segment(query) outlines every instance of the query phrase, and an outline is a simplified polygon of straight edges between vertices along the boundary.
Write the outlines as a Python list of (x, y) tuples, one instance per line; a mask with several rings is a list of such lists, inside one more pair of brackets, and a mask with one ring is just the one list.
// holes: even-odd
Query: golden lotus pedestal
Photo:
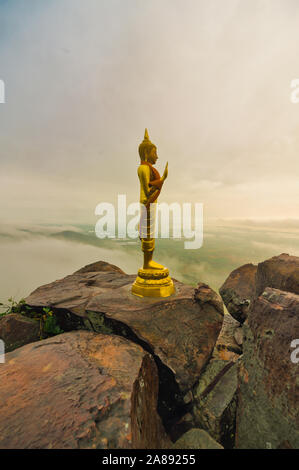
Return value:
[(140, 268), (136, 279), (132, 287), (132, 293), (137, 296), (142, 297), (167, 297), (175, 293), (175, 288), (172, 280), (169, 275), (169, 270), (165, 267), (162, 269), (146, 269)]

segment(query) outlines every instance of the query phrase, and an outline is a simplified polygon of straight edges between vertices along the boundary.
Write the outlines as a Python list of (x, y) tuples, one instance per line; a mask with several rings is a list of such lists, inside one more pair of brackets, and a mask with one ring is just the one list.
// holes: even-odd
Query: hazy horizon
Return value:
[[(38, 287), (70, 274), (88, 264), (101, 260), (114, 264), (130, 274), (136, 273), (142, 262), (142, 256), (139, 240), (98, 239), (95, 234), (93, 225), (41, 225), (19, 226), (5, 225), (0, 230), (0, 253), (1, 267), (0, 302), (5, 303), (10, 296), (17, 300), (26, 296)], [(256, 264), (284, 252), (293, 255), (299, 256), (299, 220), (293, 220), (281, 228), (281, 222), (262, 224), (256, 221), (246, 221), (246, 224), (238, 224), (237, 221), (221, 222), (204, 226), (204, 245), (198, 250), (184, 250), (183, 240), (157, 239), (156, 245), (155, 258), (169, 267), (172, 277), (194, 286), (199, 282), (205, 282), (217, 291), (232, 270), (246, 263)]]

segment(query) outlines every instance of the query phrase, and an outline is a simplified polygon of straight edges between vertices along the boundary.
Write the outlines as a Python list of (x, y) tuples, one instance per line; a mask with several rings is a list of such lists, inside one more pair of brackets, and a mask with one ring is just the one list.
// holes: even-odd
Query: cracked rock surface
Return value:
[(262, 294), (254, 302), (250, 310), (248, 319), (243, 326), (244, 337), (243, 344), (243, 356), (239, 366), (239, 380), (236, 437), (236, 448), (299, 448), (299, 434), (298, 427), (299, 421), (298, 406), (299, 402), (298, 385), (298, 364), (291, 360), (292, 349), (291, 345), (293, 338), (299, 338), (299, 295), (277, 289), (267, 287)]
[(0, 449), (17, 448), (31, 449), (44, 448), (66, 449), (87, 448), (158, 448), (167, 445), (167, 438), (157, 410), (158, 390), (158, 376), (156, 364), (152, 357), (139, 346), (119, 336), (98, 334), (85, 331), (75, 331), (24, 346), (6, 355), (6, 363), (0, 367)]

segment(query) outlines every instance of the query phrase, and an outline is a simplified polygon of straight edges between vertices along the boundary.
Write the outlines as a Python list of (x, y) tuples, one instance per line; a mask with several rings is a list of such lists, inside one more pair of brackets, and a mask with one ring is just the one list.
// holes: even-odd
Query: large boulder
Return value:
[(200, 378), (198, 383), (194, 391), (194, 396), (193, 411), (195, 422), (199, 427), (204, 429), (217, 441), (227, 448), (234, 448), (235, 434), (236, 412), (237, 404), (238, 364), (224, 360), (212, 360)]
[(247, 317), (248, 309), (255, 293), (255, 279), (257, 268), (257, 266), (252, 264), (246, 264), (231, 272), (224, 284), (220, 287), (219, 292), (228, 311), (235, 319), (241, 323), (243, 323)]
[(5, 352), (9, 352), (26, 344), (40, 340), (40, 333), (39, 322), (16, 313), (13, 313), (0, 317), (0, 339), (4, 340), (5, 348)]
[(139, 346), (121, 337), (104, 335), (83, 331), (64, 334), (20, 348), (6, 355), (6, 363), (0, 366), (0, 449), (20, 448), (30, 449), (59, 448), (64, 449), (87, 448), (107, 449), (124, 448), (160, 448), (167, 445), (167, 439), (157, 411), (158, 387), (158, 377), (156, 364), (152, 357)]
[[(262, 294), (252, 304), (247, 321), (243, 326), (244, 333), (242, 362), (240, 362), (237, 418), (236, 433), (236, 448), (299, 448), (298, 413), (298, 365), (291, 360), (292, 349), (291, 344), (292, 340), (299, 338), (299, 295), (272, 288), (267, 287)], [(289, 278), (287, 286), (294, 285), (294, 281)], [(270, 281), (274, 283), (274, 277)]]
[(262, 294), (266, 287), (271, 287), (294, 293), (299, 295), (299, 257), (293, 256), (284, 253), (273, 257), (260, 263), (256, 266), (252, 264), (246, 264), (232, 271), (222, 286), (220, 287), (219, 292), (230, 314), (241, 323), (245, 321), (248, 315), (250, 305), (258, 296)]
[(266, 287), (271, 287), (285, 291), (291, 292), (299, 295), (299, 257), (293, 256), (284, 253), (277, 256), (275, 256), (265, 261), (258, 264), (256, 276), (255, 289), (255, 297), (257, 297), (263, 293)]
[[(37, 309), (47, 306), (54, 310), (60, 326), (65, 331), (75, 328), (86, 328), (94, 331), (121, 335), (139, 344), (155, 357), (164, 383), (165, 401), (170, 394), (184, 396), (192, 387), (212, 354), (223, 320), (223, 305), (220, 297), (206, 285), (200, 284), (197, 289), (175, 281), (176, 293), (168, 298), (141, 298), (131, 294), (131, 287), (136, 276), (122, 273), (115, 270), (91, 271), (90, 268), (79, 271), (62, 279), (38, 288), (26, 300), (27, 304)], [(163, 396), (163, 383), (161, 392)]]

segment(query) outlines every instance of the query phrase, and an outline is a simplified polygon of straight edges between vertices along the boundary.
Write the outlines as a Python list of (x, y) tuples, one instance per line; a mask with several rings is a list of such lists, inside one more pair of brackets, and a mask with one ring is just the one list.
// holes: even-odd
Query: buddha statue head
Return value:
[(145, 161), (151, 163), (151, 164), (155, 164), (158, 158), (157, 151), (157, 147), (150, 141), (147, 129), (145, 129), (144, 139), (143, 140), (138, 149), (141, 161)]

